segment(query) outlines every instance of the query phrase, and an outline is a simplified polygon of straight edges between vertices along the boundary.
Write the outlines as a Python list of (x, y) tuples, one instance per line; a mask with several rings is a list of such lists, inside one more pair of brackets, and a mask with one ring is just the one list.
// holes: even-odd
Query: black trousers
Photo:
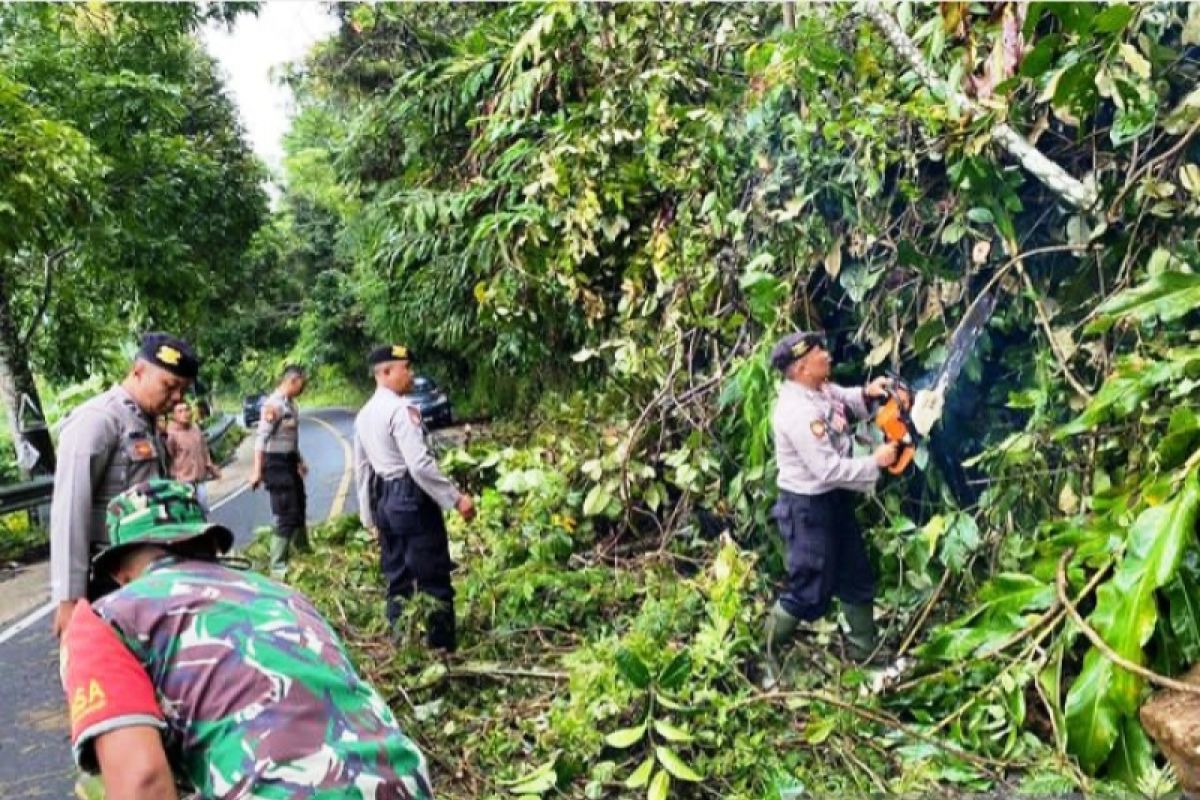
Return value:
[(827, 612), (833, 595), (849, 605), (872, 604), (875, 594), (875, 582), (862, 534), (854, 516), (854, 494), (847, 490), (836, 490), (820, 495), (801, 495), (782, 490), (772, 512), (786, 546), (788, 578), (786, 588), (778, 601), (791, 616), (806, 620), (816, 620)]
[(299, 454), (285, 454), (265, 453), (264, 458), (264, 483), (269, 493), (271, 509), (276, 521), (276, 535), (292, 539), (299, 533), (302, 537), (306, 522), (307, 498), (303, 479), (299, 472)]
[(442, 510), (416, 483), (409, 475), (402, 478), (378, 482), (375, 492), (373, 514), (380, 533), (381, 565), (387, 584), (387, 614), (389, 622), (394, 622), (403, 610), (403, 603), (419, 591), (439, 601), (438, 608), (428, 619), (427, 639), (429, 646), (454, 650), (456, 641), (451, 573), (454, 566), (449, 553), (448, 539)]

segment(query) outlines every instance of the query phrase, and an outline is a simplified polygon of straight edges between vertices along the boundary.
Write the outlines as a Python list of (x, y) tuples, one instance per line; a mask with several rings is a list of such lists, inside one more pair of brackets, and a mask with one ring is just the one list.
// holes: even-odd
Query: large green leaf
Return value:
[[(1200, 477), (1193, 472), (1173, 500), (1142, 512), (1130, 529), (1126, 552), (1116, 574), (1097, 591), (1097, 605), (1088, 620), (1116, 653), (1138, 664), (1144, 660), (1143, 647), (1153, 633), (1158, 620), (1155, 591), (1169, 582), (1175, 574), (1187, 544), (1194, 535), (1197, 509), (1200, 504)], [(1083, 668), (1070, 689), (1066, 706), (1069, 747), (1086, 769), (1094, 772), (1106, 761), (1119, 734), (1123, 718), (1136, 715), (1143, 680), (1120, 669), (1094, 647), (1086, 655)]]
[(623, 648), (617, 652), (615, 659), (621, 674), (633, 685), (639, 689), (645, 689), (650, 685), (652, 676), (645, 662), (630, 650)]
[(1082, 413), (1057, 431), (1055, 436), (1062, 438), (1092, 430), (1105, 421), (1129, 416), (1161, 385), (1178, 380), (1200, 360), (1200, 348), (1177, 348), (1164, 353), (1158, 360), (1150, 361), (1137, 357), (1122, 358), (1102, 387)]
[(643, 724), (636, 726), (617, 730), (610, 733), (605, 737), (605, 741), (609, 746), (620, 749), (625, 749), (640, 741), (645, 734), (647, 725)]
[(1103, 332), (1112, 326), (1118, 319), (1127, 318), (1143, 323), (1157, 318), (1166, 321), (1177, 319), (1200, 307), (1200, 275), (1173, 271), (1164, 271), (1152, 277), (1143, 284), (1126, 290), (1110, 298), (1096, 309), (1096, 318), (1088, 327), (1088, 332)]
[(676, 654), (672, 659), (661, 671), (658, 677), (658, 685), (664, 689), (674, 691), (679, 689), (690, 675), (692, 667), (691, 657), (689, 651), (685, 649)]
[(703, 777), (693, 769), (672, 750), (664, 746), (660, 745), (654, 750), (659, 761), (671, 775), (681, 780), (696, 782), (702, 781)]
[(1175, 643), (1180, 649), (1185, 661), (1192, 664), (1200, 660), (1200, 578), (1200, 571), (1194, 565), (1181, 567), (1164, 591), (1169, 603), (1169, 616), (1170, 628)]
[(1030, 575), (1018, 573), (1001, 573), (987, 583), (979, 593), (974, 610), (971, 614), (938, 629), (918, 651), (922, 657), (955, 661), (978, 654), (998, 645), (1027, 624), (1030, 613), (1045, 610), (1054, 600), (1054, 586)]
[(1107, 777), (1121, 782), (1131, 788), (1137, 788), (1142, 779), (1154, 770), (1154, 759), (1153, 748), (1137, 717), (1125, 717), (1122, 722), (1117, 740), (1114, 746)]

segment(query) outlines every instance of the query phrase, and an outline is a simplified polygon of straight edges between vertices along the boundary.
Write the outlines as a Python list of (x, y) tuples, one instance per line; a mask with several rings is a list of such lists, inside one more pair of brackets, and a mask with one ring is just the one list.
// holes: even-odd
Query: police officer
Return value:
[(802, 621), (813, 621), (826, 614), (833, 596), (840, 598), (849, 627), (847, 653), (856, 662), (869, 658), (878, 646), (873, 607), (875, 583), (861, 531), (855, 519), (853, 494), (871, 492), (883, 469), (894, 463), (898, 453), (895, 444), (883, 444), (870, 456), (852, 457), (851, 415), (858, 420), (868, 417), (868, 399), (885, 397), (889, 381), (880, 377), (863, 387), (845, 388), (829, 381), (832, 359), (821, 334), (796, 332), (781, 339), (772, 350), (771, 361), (785, 376), (772, 417), (778, 469), (779, 498), (772, 511), (787, 548), (788, 584), (770, 612), (766, 633), (769, 662)]
[(438, 600), (438, 608), (428, 618), (427, 641), (430, 647), (454, 651), (456, 638), (450, 553), (442, 510), (455, 508), (467, 522), (475, 516), (474, 501), (441, 472), (427, 444), (419, 410), (404, 397), (412, 385), (411, 352), (403, 345), (387, 345), (372, 350), (367, 357), (378, 388), (355, 419), (354, 454), (356, 482), (361, 522), (380, 541), (382, 569), (387, 581), (387, 619), (393, 626), (414, 591), (420, 591)]
[[(50, 520), (51, 563), (50, 574), (52, 600), (58, 603), (53, 622), (54, 634), (62, 635), (78, 600), (88, 595), (88, 568), (91, 550), (106, 542), (105, 517), (108, 502), (135, 483), (167, 475), (166, 454), (157, 435), (155, 418), (174, 406), (197, 375), (200, 363), (189, 343), (168, 334), (155, 332), (145, 335), (130, 370), (121, 383), (78, 406), (64, 421), (60, 436)], [(98, 580), (92, 591), (94, 596), (117, 587)]]
[(265, 482), (276, 524), (270, 543), (270, 570), (273, 577), (281, 578), (285, 575), (291, 548), (307, 549), (305, 477), (309, 469), (299, 450), (299, 412), (295, 400), (306, 388), (307, 372), (299, 365), (287, 365), (276, 390), (264, 400), (256, 433), (252, 468), (248, 481), (253, 491)]

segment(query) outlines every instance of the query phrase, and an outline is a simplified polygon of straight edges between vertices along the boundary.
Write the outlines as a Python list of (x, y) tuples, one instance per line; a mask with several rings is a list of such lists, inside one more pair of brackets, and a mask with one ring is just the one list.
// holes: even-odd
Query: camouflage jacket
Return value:
[[(161, 713), (166, 751), (176, 775), (205, 798), (427, 798), (432, 796), (423, 756), (400, 729), (393, 714), (376, 690), (358, 676), (338, 636), (302, 594), (254, 573), (234, 571), (222, 565), (167, 556), (151, 565), (139, 578), (96, 603), (94, 610), (146, 671)], [(90, 686), (88, 672), (102, 673), (104, 656), (95, 646), (72, 651), (69, 630), (64, 655), (71, 660), (76, 686)], [(76, 750), (82, 764), (88, 764), (86, 730), (74, 730)], [(102, 719), (88, 722), (99, 734), (120, 726)]]

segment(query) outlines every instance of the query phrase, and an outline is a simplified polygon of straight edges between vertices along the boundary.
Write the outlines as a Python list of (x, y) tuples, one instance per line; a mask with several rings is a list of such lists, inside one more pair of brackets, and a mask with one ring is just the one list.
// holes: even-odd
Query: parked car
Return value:
[(408, 396), (420, 410), (424, 424), (431, 430), (451, 425), (453, 421), (452, 406), (447, 396), (432, 379), (422, 376), (415, 376)]
[(243, 423), (246, 428), (256, 427), (261, 416), (262, 405), (267, 395), (263, 393), (257, 393), (244, 396), (242, 414)]

